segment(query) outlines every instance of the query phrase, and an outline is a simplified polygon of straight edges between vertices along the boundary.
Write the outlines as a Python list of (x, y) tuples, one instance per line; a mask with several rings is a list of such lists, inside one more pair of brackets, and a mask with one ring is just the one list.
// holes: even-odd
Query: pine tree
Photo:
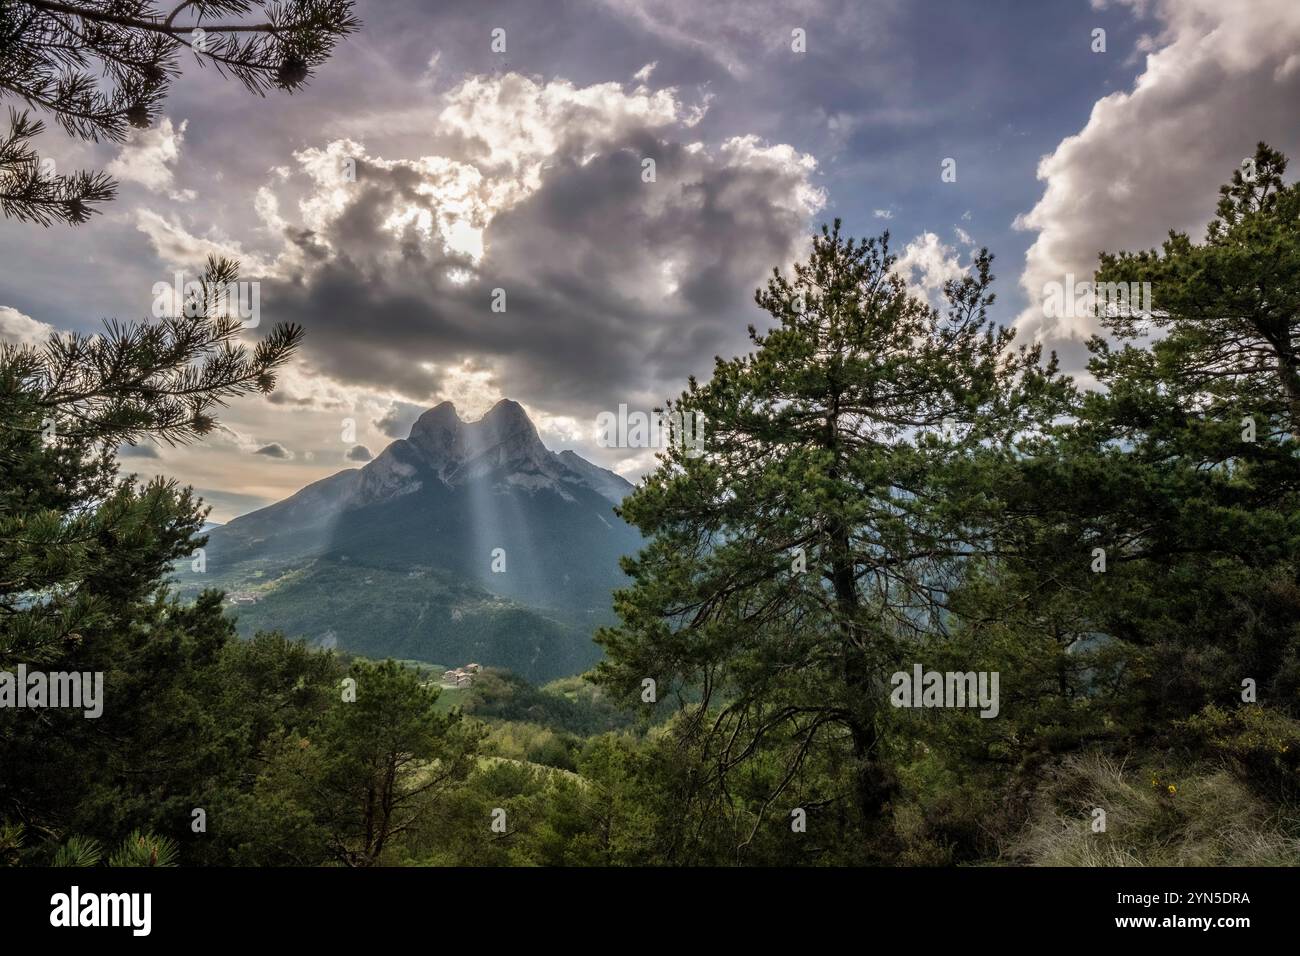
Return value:
[[(440, 713), (437, 704), (439, 689), (425, 685), (416, 672), (391, 660), (380, 663), (355, 661), (348, 670), (356, 698), (339, 693), (318, 722), (300, 732), (284, 734), (269, 747), (249, 807), (249, 816), (269, 831), (264, 844), (248, 851), (261, 861), (280, 853), (314, 854), (310, 862), (333, 862), (353, 868), (380, 865), (401, 843), (429, 824), (445, 792), (463, 782), (476, 766), (481, 733), (456, 713)], [(480, 821), (485, 834), (490, 820), (485, 815)]]
[(1097, 282), (1150, 282), (1152, 311), (1101, 316), (1103, 324), (1123, 343), (1120, 349), (1094, 338), (1089, 368), (1102, 388), (1086, 400), (1070, 452), (1113, 459), (1108, 493), (1097, 510), (1113, 542), (1112, 565), (1122, 573), (1107, 581), (1103, 629), (1141, 648), (1151, 678), (1141, 686), (1147, 715), (1181, 716), (1208, 703), (1240, 705), (1243, 679), (1253, 679), (1260, 698), (1286, 708), (1300, 683), (1300, 593), (1296, 592), (1300, 561), (1300, 183), (1284, 184), (1287, 159), (1263, 142), (1220, 189), (1216, 212), (1201, 244), (1174, 230), (1159, 250), (1101, 255)]
[[(983, 542), (994, 492), (964, 460), (1010, 456), (1069, 392), (1036, 348), (1011, 348), (1012, 333), (989, 322), (991, 257), (985, 249), (975, 256), (969, 274), (946, 284), (943, 314), (908, 292), (884, 237), (860, 242), (840, 236), (839, 222), (814, 239), (809, 260), (788, 279), (777, 270), (755, 301), (778, 322), (769, 333), (749, 329), (755, 352), (717, 363), (709, 383), (692, 382), (669, 412), (704, 416), (704, 454), (674, 445), (656, 472), (623, 503), (620, 513), (651, 538), (642, 553), (624, 564), (634, 583), (615, 598), (622, 624), (598, 635), (609, 654), (599, 678), (633, 696), (651, 679), (660, 693), (694, 700), (679, 727), (704, 753), (703, 786), (726, 790), (730, 778), (760, 755), (782, 767), (756, 811), (757, 824), (812, 760), (838, 761), (848, 776), (850, 801), (864, 823), (877, 819), (892, 791), (887, 755), (888, 676), (945, 622), (945, 586)], [(842, 794), (821, 792), (816, 799), (831, 803)]]
[(1143, 339), (1148, 348), (1113, 351), (1100, 336), (1092, 340), (1094, 375), (1161, 381), (1167, 390), (1162, 394), (1169, 407), (1227, 423), (1239, 432), (1242, 417), (1253, 417), (1261, 441), (1287, 434), (1300, 441), (1300, 206), (1300, 184), (1283, 185), (1286, 157), (1260, 142), (1255, 155), (1234, 171), (1231, 182), (1221, 187), (1218, 206), (1203, 243), (1193, 243), (1185, 233), (1171, 231), (1161, 249), (1101, 255), (1097, 282), (1150, 283), (1154, 308), (1149, 313), (1130, 309), (1100, 317), (1104, 326), (1123, 343)]
[(227, 703), (218, 678), (223, 649), (235, 633), (216, 591), (183, 606), (165, 586), (174, 564), (205, 543), (199, 532), (206, 512), (190, 490), (162, 477), (145, 483), (119, 474), (116, 452), (120, 444), (144, 441), (189, 442), (216, 428), (215, 409), (233, 396), (274, 389), (276, 375), (302, 339), (299, 326), (277, 326), (252, 349), (240, 343), (241, 321), (223, 316), (220, 297), (206, 294), (238, 278), (233, 263), (212, 260), (191, 314), (137, 324), (109, 323), (98, 335), (58, 334), (43, 346), (0, 346), (0, 668), (103, 675), (100, 715), (89, 720), (77, 709), (0, 710), (0, 764), (17, 772), (0, 774), (0, 821), (17, 820), (38, 834), (73, 833), (115, 844), (132, 826), (156, 827), (174, 837), (187, 834), (189, 813), (216, 782), (228, 783), (245, 772), (242, 736), (268, 733), (252, 725), (256, 705)]
[[(204, 515), (189, 491), (160, 478), (142, 487), (117, 473), (116, 447), (149, 439), (172, 443), (191, 441), (215, 428), (214, 408), (232, 397), (275, 388), (275, 371), (286, 363), (302, 338), (301, 326), (277, 326), (251, 350), (237, 341), (242, 329), (239, 319), (209, 314), (203, 305), (198, 316), (169, 317), (141, 324), (106, 323), (103, 334), (56, 334), (44, 347), (0, 345), (0, 610), (0, 667), (19, 661), (39, 662), (56, 656), (153, 591), (172, 562), (191, 553)], [(210, 259), (203, 282), (209, 290), (237, 280), (238, 269), (228, 261)]]
[[(1051, 440), (1005, 479), (1015, 518), (998, 531), (999, 563), (967, 590), (968, 618), (1003, 630), (1020, 658), (1036, 657), (1042, 665), (1033, 684), (1040, 712), (1034, 733), (1064, 741), (1099, 733), (1102, 716), (1111, 734), (1159, 739), (1207, 704), (1234, 708), (1242, 703), (1243, 680), (1251, 680), (1258, 699), (1289, 711), (1300, 683), (1300, 483), (1296, 362), (1300, 339), (1300, 187), (1284, 184), (1285, 157), (1261, 143), (1254, 157), (1221, 188), (1217, 213), (1200, 245), (1174, 231), (1159, 251), (1102, 253), (1096, 283), (1151, 283), (1151, 308), (1102, 311), (1098, 317), (1119, 343), (1093, 338), (1089, 368), (1099, 387), (1083, 395), (1069, 420), (1052, 430)], [(1068, 733), (1048, 729), (1087, 716)]]

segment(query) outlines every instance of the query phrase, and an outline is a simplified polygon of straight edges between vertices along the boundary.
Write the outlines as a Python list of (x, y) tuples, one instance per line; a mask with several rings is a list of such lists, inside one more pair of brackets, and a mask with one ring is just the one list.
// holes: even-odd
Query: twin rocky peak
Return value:
[(619, 475), (595, 465), (570, 450), (557, 453), (547, 449), (523, 407), (513, 400), (501, 399), (478, 421), (462, 421), (452, 402), (443, 402), (423, 413), (413, 425), (408, 438), (396, 440), (363, 468), (345, 470), (308, 486), (271, 509), (288, 511), (353, 509), (419, 492), (433, 480), (451, 488), (484, 484), (495, 489), (525, 492), (550, 491), (569, 501), (575, 488), (589, 489), (615, 505), (634, 487)]

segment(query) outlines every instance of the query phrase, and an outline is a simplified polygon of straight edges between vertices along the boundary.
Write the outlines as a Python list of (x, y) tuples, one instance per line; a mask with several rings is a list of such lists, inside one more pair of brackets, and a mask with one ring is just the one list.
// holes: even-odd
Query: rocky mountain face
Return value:
[(617, 505), (633, 486), (618, 475), (590, 463), (570, 450), (558, 454), (547, 449), (521, 405), (507, 399), (498, 402), (482, 419), (468, 423), (461, 420), (451, 402), (444, 402), (424, 413), (413, 426), (409, 438), (392, 442), (381, 454), (361, 468), (343, 471), (311, 484), (284, 501), (228, 522), (227, 528), (247, 528), (269, 521), (306, 524), (342, 510), (362, 508), (418, 492), (435, 483), (451, 490), (484, 483), (496, 490), (548, 491), (567, 501), (575, 501), (574, 488), (586, 489)]
[(343, 471), (309, 485), (283, 501), (235, 519), (209, 533), (205, 574), (192, 574), (184, 564), (179, 579), (186, 589), (219, 585), (237, 595), (241, 630), (274, 629), (371, 656), (393, 656), (453, 665), (469, 660), (509, 667), (533, 679), (572, 673), (594, 663), (598, 651), (589, 639), (595, 627), (611, 620), (611, 592), (624, 583), (617, 559), (640, 548), (640, 535), (612, 512), (632, 485), (570, 451), (555, 453), (546, 448), (521, 405), (504, 399), (476, 422), (463, 422), (449, 402), (422, 414), (407, 439), (395, 441), (363, 468)]

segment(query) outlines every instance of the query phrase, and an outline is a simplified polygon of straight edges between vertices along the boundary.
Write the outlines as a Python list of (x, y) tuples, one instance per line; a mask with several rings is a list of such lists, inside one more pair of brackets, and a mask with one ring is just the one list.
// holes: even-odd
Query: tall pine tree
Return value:
[(981, 482), (974, 458), (1006, 459), (1058, 406), (1069, 390), (1035, 348), (1011, 348), (1012, 333), (989, 322), (991, 256), (982, 249), (963, 278), (946, 283), (942, 313), (909, 292), (884, 237), (861, 242), (841, 236), (839, 222), (814, 239), (809, 259), (788, 278), (778, 270), (755, 299), (777, 324), (768, 332), (749, 331), (755, 351), (731, 360), (718, 359), (708, 384), (692, 381), (670, 412), (703, 416), (704, 454), (675, 444), (660, 466), (622, 505), (621, 514), (651, 538), (645, 550), (624, 564), (634, 583), (615, 598), (622, 624), (598, 635), (609, 654), (599, 678), (633, 696), (654, 680), (657, 695), (678, 692), (685, 706), (678, 732), (698, 745), (704, 760), (699, 786), (726, 793), (740, 770), (761, 758), (781, 766), (766, 796), (750, 809), (742, 842), (801, 785), (800, 771), (813, 759), (839, 765), (844, 788), (801, 797), (823, 805), (846, 798), (862, 824), (872, 825), (891, 796), (887, 734), (890, 673), (917, 660), (926, 639), (945, 628), (947, 588), (986, 539), (984, 524), (995, 519), (996, 490)]

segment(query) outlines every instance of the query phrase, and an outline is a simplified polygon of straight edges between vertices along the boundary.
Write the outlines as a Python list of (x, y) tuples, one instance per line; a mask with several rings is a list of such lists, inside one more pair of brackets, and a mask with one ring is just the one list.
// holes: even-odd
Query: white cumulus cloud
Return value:
[(1172, 227), (1197, 237), (1214, 212), (1218, 188), (1262, 139), (1296, 159), (1300, 144), (1296, 107), (1300, 100), (1300, 3), (1295, 0), (1119, 0), (1118, 4), (1154, 14), (1163, 24), (1160, 32), (1139, 42), (1139, 51), (1146, 52), (1145, 67), (1130, 91), (1117, 92), (1097, 101), (1084, 128), (1063, 140), (1039, 165), (1037, 177), (1046, 184), (1042, 199), (1016, 221), (1016, 227), (1038, 233), (1027, 253), (1021, 284), (1031, 303), (1016, 321), (1024, 334), (1055, 343), (1077, 341), (1096, 330), (1089, 319), (1045, 319), (1041, 303), (1046, 282), (1064, 282), (1067, 272), (1081, 281), (1092, 278), (1098, 251), (1156, 247)]
[(150, 191), (165, 194), (177, 201), (191, 200), (196, 195), (190, 190), (174, 190), (174, 167), (179, 158), (187, 124), (185, 120), (175, 127), (170, 118), (164, 116), (157, 125), (143, 130), (135, 130), (129, 139), (121, 148), (117, 157), (106, 166), (106, 172), (120, 180), (138, 183)]
[(36, 320), (10, 306), (0, 306), (0, 341), (20, 345), (42, 345), (55, 331), (51, 325)]

